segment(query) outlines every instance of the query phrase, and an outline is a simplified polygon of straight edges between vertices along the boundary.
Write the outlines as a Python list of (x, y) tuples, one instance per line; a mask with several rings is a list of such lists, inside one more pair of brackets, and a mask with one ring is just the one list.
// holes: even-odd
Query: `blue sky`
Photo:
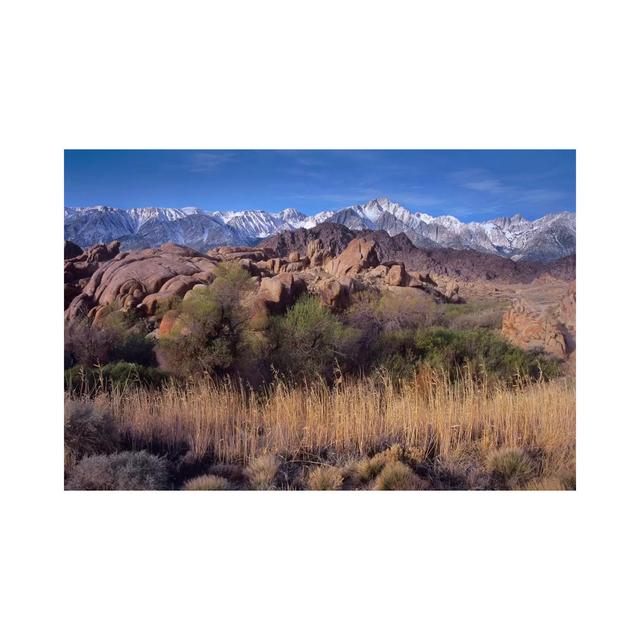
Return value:
[(414, 211), (422, 211), (433, 215), (450, 214), (467, 221), (488, 219), (498, 216), (519, 213), (530, 219), (561, 210), (575, 211), (575, 150), (316, 150), (65, 150), (65, 206), (87, 206), (101, 204), (124, 208), (149, 206), (168, 207), (196, 206), (209, 210), (262, 209), (273, 211), (294, 207), (309, 215), (328, 209), (335, 209), (385, 196)]

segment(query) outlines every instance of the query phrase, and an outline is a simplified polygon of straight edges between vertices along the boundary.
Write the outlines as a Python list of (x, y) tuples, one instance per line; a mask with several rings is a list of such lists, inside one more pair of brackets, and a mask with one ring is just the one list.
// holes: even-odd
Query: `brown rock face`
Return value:
[(307, 255), (311, 267), (323, 266), (325, 262), (331, 258), (331, 254), (325, 249), (321, 240), (319, 239), (315, 239), (309, 241), (306, 247)]
[(570, 285), (565, 296), (561, 300), (559, 312), (559, 321), (575, 334), (576, 328), (576, 283), (574, 280)]
[(544, 317), (530, 307), (523, 301), (517, 301), (504, 315), (502, 323), (502, 334), (513, 343), (526, 350), (540, 348), (549, 354), (563, 359), (567, 354), (567, 347), (560, 324)]
[(537, 305), (527, 299), (521, 299), (516, 301), (503, 317), (502, 326), (503, 335), (518, 346), (525, 349), (540, 348), (550, 354), (560, 358), (571, 358), (576, 348), (576, 325), (575, 321), (576, 307), (576, 292), (575, 281), (572, 281), (563, 297), (554, 304), (549, 304), (548, 300), (539, 300)]
[(236, 260), (245, 259), (253, 261), (261, 261), (270, 259), (276, 257), (274, 251), (269, 248), (234, 247), (218, 247), (207, 252), (210, 257), (219, 258), (226, 260)]
[(459, 291), (459, 285), (453, 283), (449, 283), (445, 289), (445, 295), (450, 303), (457, 304), (463, 303), (464, 299), (460, 296)]
[(158, 337), (167, 337), (171, 333), (173, 329), (179, 321), (179, 312), (175, 310), (170, 310), (165, 313), (160, 323), (158, 330)]
[(390, 267), (386, 277), (386, 283), (390, 286), (408, 286), (410, 278), (405, 269), (404, 263), (399, 264), (395, 264)]
[[(110, 245), (97, 245), (73, 260), (65, 262), (65, 279), (69, 268), (76, 268), (76, 261), (96, 266), (90, 279), (81, 292), (70, 304), (65, 315), (66, 319), (74, 321), (86, 315), (91, 308), (105, 306), (115, 302), (122, 308), (138, 308), (143, 314), (153, 315), (159, 302), (174, 296), (181, 296), (198, 284), (206, 284), (212, 282), (215, 276), (215, 270), (221, 258), (210, 257), (188, 248), (168, 243), (158, 248), (118, 254), (118, 242)], [(102, 262), (103, 257), (108, 261)]]
[(296, 261), (283, 262), (279, 268), (279, 272), (290, 272), (288, 273), (299, 272), (305, 270), (309, 265), (309, 258), (304, 257)]
[(277, 312), (281, 312), (298, 298), (300, 294), (307, 290), (306, 284), (303, 279), (290, 273), (279, 273), (278, 275), (270, 278), (263, 278), (260, 284), (258, 296), (265, 304), (270, 311)]
[(323, 304), (332, 309), (342, 309), (348, 306), (350, 294), (349, 283), (340, 281), (335, 279), (328, 279), (322, 281), (318, 287), (318, 290)]
[(73, 243), (65, 241), (64, 253), (65, 257), (64, 268), (64, 279), (65, 287), (64, 300), (65, 310), (69, 307), (74, 298), (80, 293), (88, 280), (98, 269), (101, 263), (112, 259), (119, 253), (119, 242), (115, 241), (107, 245), (101, 244), (95, 245), (84, 251)]
[(350, 275), (351, 276), (355, 275), (366, 269), (375, 267), (379, 265), (379, 260), (376, 251), (375, 242), (357, 238), (349, 242), (345, 250), (327, 264), (327, 270), (331, 273), (338, 276)]
[(389, 271), (389, 267), (385, 265), (380, 265), (370, 270), (369, 274), (371, 277), (382, 278), (386, 278)]

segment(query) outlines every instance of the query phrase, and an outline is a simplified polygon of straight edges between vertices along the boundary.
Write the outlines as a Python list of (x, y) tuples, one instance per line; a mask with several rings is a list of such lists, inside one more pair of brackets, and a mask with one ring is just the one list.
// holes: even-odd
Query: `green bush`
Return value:
[(100, 388), (122, 388), (128, 386), (143, 386), (153, 388), (159, 387), (170, 378), (156, 367), (146, 367), (142, 365), (129, 362), (114, 362), (101, 367), (87, 367), (79, 364), (64, 371), (65, 389), (74, 391), (91, 393)]
[(169, 371), (185, 377), (197, 375), (204, 373), (221, 374), (233, 371), (247, 339), (246, 325), (249, 317), (247, 309), (241, 304), (243, 296), (254, 286), (248, 273), (238, 265), (231, 263), (218, 266), (214, 282), (207, 287), (195, 289), (179, 304), (180, 322), (169, 335), (160, 339), (157, 349), (158, 356), (162, 367)]
[(312, 379), (318, 376), (328, 379), (332, 377), (336, 366), (350, 368), (354, 363), (359, 335), (358, 331), (341, 323), (319, 300), (309, 295), (304, 295), (281, 317), (273, 317), (270, 327), (270, 334), (273, 345), (272, 360), (275, 367), (281, 372), (296, 380)]
[(466, 367), (475, 375), (485, 375), (508, 382), (513, 382), (523, 378), (537, 378), (542, 376), (545, 380), (559, 375), (560, 367), (558, 362), (539, 353), (527, 352), (511, 344), (490, 330), (480, 329), (461, 331), (439, 328), (426, 328), (416, 331), (415, 344), (423, 362), (446, 371), (454, 378)]
[(165, 460), (144, 451), (137, 452), (125, 452), (108, 455), (98, 455), (84, 458), (72, 469), (65, 488), (72, 490), (158, 490), (167, 489), (169, 480), (168, 465)]
[(464, 304), (445, 304), (439, 305), (438, 312), (438, 319), (436, 323), (444, 327), (456, 330), (465, 330), (482, 328), (491, 329), (499, 329), (501, 325), (503, 315), (506, 309), (507, 305), (504, 301), (496, 300), (485, 301), (487, 302), (471, 301)]
[(105, 410), (88, 403), (72, 400), (66, 400), (64, 408), (64, 446), (65, 466), (67, 470), (83, 457), (101, 453), (110, 453), (116, 450), (119, 442), (119, 436), (110, 414)]
[(65, 366), (69, 368), (77, 363), (90, 367), (119, 360), (147, 366), (157, 365), (154, 350), (155, 340), (147, 336), (151, 329), (144, 320), (138, 318), (131, 312), (126, 313), (121, 310), (115, 310), (107, 315), (98, 326), (94, 326), (86, 319), (65, 326)]

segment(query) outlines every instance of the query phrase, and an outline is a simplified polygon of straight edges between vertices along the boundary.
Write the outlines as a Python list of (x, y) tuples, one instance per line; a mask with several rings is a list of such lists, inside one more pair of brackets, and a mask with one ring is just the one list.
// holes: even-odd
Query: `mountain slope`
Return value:
[(65, 208), (65, 239), (84, 247), (100, 242), (121, 241), (123, 249), (151, 247), (170, 241), (202, 249), (228, 244), (250, 245), (279, 232), (313, 228), (325, 222), (342, 225), (354, 231), (385, 231), (393, 237), (403, 233), (416, 246), (423, 248), (467, 249), (511, 258), (548, 261), (575, 253), (576, 214), (566, 212), (550, 214), (531, 222), (518, 215), (482, 222), (465, 223), (451, 216), (431, 216), (425, 213), (413, 212), (385, 198), (380, 198), (361, 205), (356, 205), (333, 211), (324, 211), (309, 218), (294, 208), (275, 213), (259, 210), (210, 212), (194, 207), (121, 209), (103, 206), (83, 208)]
[(302, 256), (306, 255), (309, 243), (313, 241), (334, 256), (343, 251), (354, 237), (375, 241), (377, 255), (381, 262), (404, 262), (408, 270), (425, 271), (435, 275), (443, 275), (466, 280), (493, 280), (505, 282), (529, 282), (546, 273), (562, 279), (575, 279), (575, 255), (550, 262), (516, 261), (503, 257), (467, 249), (435, 248), (416, 247), (405, 233), (392, 236), (381, 230), (351, 230), (344, 226), (330, 222), (324, 222), (310, 229), (301, 228), (294, 231), (285, 231), (262, 241), (258, 246), (273, 249), (281, 258), (298, 251)]

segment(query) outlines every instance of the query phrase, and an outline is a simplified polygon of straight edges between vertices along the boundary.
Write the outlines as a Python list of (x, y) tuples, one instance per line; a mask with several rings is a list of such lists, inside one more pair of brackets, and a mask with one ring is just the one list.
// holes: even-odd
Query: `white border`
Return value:
[[(6, 494), (3, 532), (4, 638), (188, 638), (203, 633), (223, 638), (401, 638), (416, 634), (441, 638), (508, 638), (629, 637), (637, 561), (636, 495), (637, 419), (628, 402), (636, 393), (636, 282), (625, 277), (637, 271), (637, 71), (631, 63), (639, 58), (633, 3), (454, 1), (446, 3), (376, 2), (114, 2), (15, 3), (3, 10), (1, 46), (5, 64), (3, 111), (3, 380), (4, 397), (2, 486)], [(63, 148), (578, 148), (579, 475), (577, 493), (265, 494), (66, 494), (62, 491), (60, 275)]]

